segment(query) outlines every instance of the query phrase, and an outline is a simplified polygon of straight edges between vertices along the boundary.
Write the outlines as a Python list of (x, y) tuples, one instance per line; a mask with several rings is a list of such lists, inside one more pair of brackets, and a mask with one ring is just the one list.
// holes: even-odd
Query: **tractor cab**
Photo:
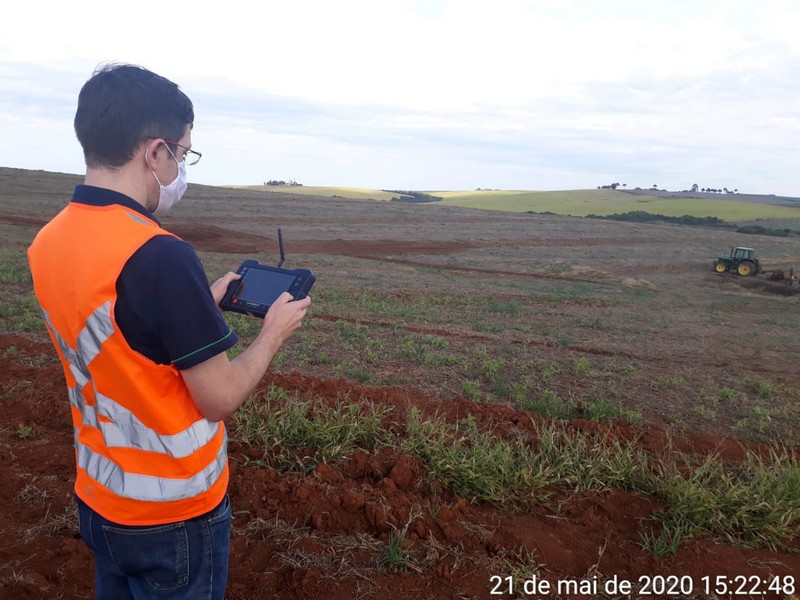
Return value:
[(731, 257), (735, 260), (739, 260), (752, 259), (754, 253), (754, 249), (745, 247), (736, 247), (731, 249)]
[(728, 271), (733, 271), (742, 276), (747, 276), (756, 275), (761, 269), (759, 261), (755, 256), (755, 249), (746, 247), (733, 247), (729, 256), (719, 257), (713, 264), (714, 270), (718, 273), (724, 273)]

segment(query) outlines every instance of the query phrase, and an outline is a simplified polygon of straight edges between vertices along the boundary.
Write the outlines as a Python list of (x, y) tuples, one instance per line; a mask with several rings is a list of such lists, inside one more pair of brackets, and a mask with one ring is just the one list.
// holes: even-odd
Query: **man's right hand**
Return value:
[(261, 332), (258, 336), (264, 335), (273, 336), (280, 346), (295, 333), (301, 326), (308, 309), (311, 305), (311, 297), (306, 297), (299, 300), (294, 300), (293, 296), (287, 292), (283, 292), (270, 307), (265, 317)]
[(272, 360), (282, 345), (301, 325), (311, 302), (309, 297), (295, 301), (289, 293), (283, 293), (272, 305), (265, 316), (262, 329), (248, 348), (231, 361), (224, 351), (191, 368), (180, 371), (200, 412), (210, 421), (219, 421), (230, 415), (248, 398), (264, 375)]

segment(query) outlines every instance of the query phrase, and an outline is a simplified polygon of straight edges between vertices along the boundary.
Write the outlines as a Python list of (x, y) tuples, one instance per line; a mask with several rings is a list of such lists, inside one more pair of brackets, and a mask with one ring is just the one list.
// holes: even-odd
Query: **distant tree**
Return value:
[(622, 183), (622, 187), (627, 187), (627, 183)]
[(694, 183), (691, 188), (692, 193), (693, 192), (697, 192), (698, 190), (698, 184), (696, 183)]

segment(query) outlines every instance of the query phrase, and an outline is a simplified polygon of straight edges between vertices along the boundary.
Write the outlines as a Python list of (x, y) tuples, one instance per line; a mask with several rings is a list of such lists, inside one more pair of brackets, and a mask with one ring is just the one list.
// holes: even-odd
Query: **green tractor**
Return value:
[(745, 247), (736, 247), (731, 249), (730, 256), (719, 257), (713, 264), (714, 270), (718, 273), (722, 273), (730, 271), (734, 271), (742, 276), (752, 276), (757, 274), (762, 270), (759, 261), (754, 255), (754, 249)]

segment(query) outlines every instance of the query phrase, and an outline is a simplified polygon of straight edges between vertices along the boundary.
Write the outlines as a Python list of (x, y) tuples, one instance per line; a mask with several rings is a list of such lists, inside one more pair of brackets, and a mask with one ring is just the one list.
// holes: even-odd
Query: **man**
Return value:
[(223, 599), (227, 578), (231, 513), (228, 495), (227, 435), (222, 420), (236, 410), (253, 391), (280, 347), (300, 327), (311, 299), (295, 300), (285, 292), (268, 311), (261, 331), (251, 345), (231, 361), (225, 352), (239, 340), (223, 320), (218, 307), (228, 284), (239, 276), (231, 272), (210, 286), (196, 253), (188, 244), (161, 228), (155, 215), (178, 203), (186, 187), (185, 168), (201, 158), (192, 148), (193, 104), (176, 84), (145, 69), (129, 65), (109, 65), (96, 71), (80, 92), (74, 125), (87, 165), (84, 185), (76, 186), (71, 203), (38, 233), (28, 252), (35, 293), (65, 372), (74, 430), (77, 466), (76, 489), (81, 535), (96, 559), (96, 598), (120, 600), (130, 598)]

